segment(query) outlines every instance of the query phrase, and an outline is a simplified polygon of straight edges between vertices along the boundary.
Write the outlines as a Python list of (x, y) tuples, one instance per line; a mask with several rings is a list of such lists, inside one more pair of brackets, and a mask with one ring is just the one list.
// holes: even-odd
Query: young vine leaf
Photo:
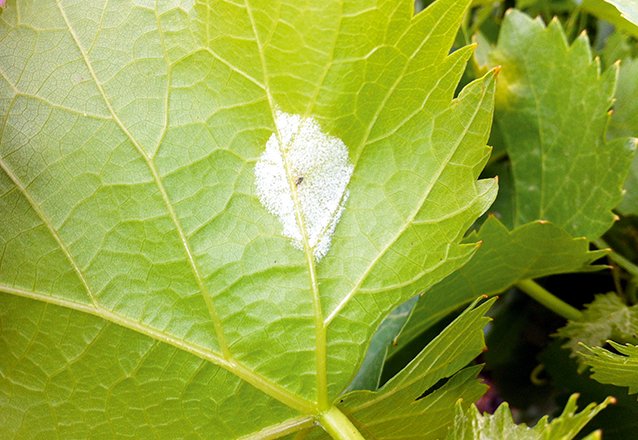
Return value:
[(608, 113), (614, 96), (617, 69), (614, 65), (601, 74), (598, 60), (593, 60), (587, 37), (583, 33), (570, 46), (559, 22), (554, 20), (546, 28), (540, 20), (533, 20), (522, 13), (513, 10), (504, 21), (496, 48), (491, 57), (493, 63), (502, 65), (502, 75), (497, 92), (495, 118), (511, 161), (515, 188), (515, 227), (539, 219), (553, 222), (575, 237), (597, 238), (613, 224), (614, 216), (611, 211), (621, 201), (623, 184), (630, 165), (635, 147), (632, 139), (622, 138), (607, 142), (604, 136), (609, 119)]
[(592, 378), (602, 383), (625, 387), (629, 387), (628, 394), (634, 394), (638, 393), (638, 345), (626, 344), (619, 344), (613, 341), (608, 342), (617, 353), (601, 347), (592, 347), (584, 346), (584, 350), (579, 353), (580, 360), (586, 365), (590, 367), (593, 371)]
[(557, 336), (567, 339), (565, 346), (571, 351), (572, 355), (576, 356), (582, 352), (582, 344), (589, 346), (603, 346), (608, 339), (626, 342), (638, 342), (638, 305), (629, 306), (615, 293), (597, 295), (595, 299), (583, 312), (583, 319), (578, 321), (569, 321), (567, 325), (558, 330)]
[[(611, 397), (599, 404), (590, 404), (577, 414), (577, 395), (572, 395), (568, 401), (561, 415), (549, 421), (545, 415), (534, 427), (529, 427), (524, 424), (516, 424), (513, 420), (508, 404), (503, 402), (493, 414), (481, 414), (473, 404), (468, 410), (464, 410), (461, 406), (457, 404), (457, 416), (454, 429), (450, 431), (447, 440), (501, 439), (530, 440), (569, 440), (574, 439), (590, 420), (606, 407), (614, 401)], [(587, 440), (601, 439), (600, 433), (596, 432), (584, 437)]]

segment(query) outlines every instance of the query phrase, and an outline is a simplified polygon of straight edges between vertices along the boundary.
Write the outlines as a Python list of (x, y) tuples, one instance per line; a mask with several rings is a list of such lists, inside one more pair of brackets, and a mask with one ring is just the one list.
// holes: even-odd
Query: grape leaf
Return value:
[(561, 229), (548, 222), (531, 222), (510, 231), (496, 218), (490, 216), (478, 232), (474, 232), (466, 238), (471, 242), (480, 240), (482, 244), (474, 257), (464, 266), (426, 292), (419, 300), (408, 324), (398, 339), (400, 347), (411, 341), (428, 328), (450, 313), (481, 295), (491, 295), (499, 293), (521, 280), (569, 272), (597, 270), (596, 266), (589, 265), (604, 254), (599, 251), (590, 252), (587, 239), (575, 239)]
[[(490, 300), (480, 305), (472, 304), (434, 339), (404, 368), (378, 390), (356, 390), (343, 395), (336, 405), (350, 417), (366, 438), (381, 440), (397, 438), (420, 440), (443, 438), (454, 421), (455, 403), (461, 398), (465, 403), (464, 408), (484, 394), (485, 386), (476, 380), (480, 365), (461, 369), (485, 349), (483, 329), (490, 319), (484, 316), (495, 300)], [(310, 438), (319, 438), (319, 433), (315, 432)]]
[[(533, 20), (521, 12), (511, 11), (505, 17), (497, 45), (488, 56), (493, 65), (501, 64), (495, 109), (495, 125), (510, 157), (513, 188), (500, 194), (494, 207), (507, 226), (495, 218), (488, 219), (468, 240), (482, 240), (481, 248), (469, 263), (423, 295), (399, 341), (406, 344), (447, 314), (480, 295), (498, 293), (524, 279), (594, 269), (588, 265), (603, 254), (588, 252), (588, 241), (577, 237), (596, 238), (612, 224), (614, 216), (611, 210), (622, 198), (622, 185), (631, 161), (633, 141), (626, 139), (605, 143), (604, 136), (614, 88), (615, 72), (612, 68), (600, 76), (597, 63), (593, 61), (586, 37), (581, 37), (570, 48), (559, 23), (555, 20), (546, 29), (540, 20)], [(506, 168), (508, 180), (510, 168)]]
[[(615, 105), (608, 131), (608, 136), (614, 137), (627, 136), (638, 138), (638, 59), (628, 58), (624, 58), (620, 65)], [(638, 215), (638, 155), (633, 160), (625, 185), (626, 193), (618, 209), (621, 213), (626, 214)]]
[[(546, 415), (531, 429), (524, 424), (517, 425), (513, 420), (509, 407), (506, 402), (500, 405), (494, 414), (481, 414), (473, 404), (467, 411), (457, 404), (457, 416), (454, 427), (448, 434), (447, 440), (500, 439), (525, 440), (569, 440), (575, 438), (590, 420), (606, 407), (614, 401), (611, 397), (599, 404), (590, 404), (577, 414), (576, 402), (578, 395), (574, 394), (569, 399), (561, 415), (549, 421)], [(600, 439), (600, 433), (594, 433), (584, 438), (589, 439)]]
[(417, 295), (399, 306), (388, 315), (381, 324), (375, 333), (372, 338), (361, 367), (356, 376), (348, 386), (347, 391), (356, 390), (375, 390), (379, 387), (383, 370), (383, 366), (387, 356), (388, 350), (391, 346), (396, 344), (396, 338), (401, 333), (411, 314), (418, 299)]
[(636, 6), (632, 5), (626, 0), (582, 0), (580, 4), (581, 8), (588, 13), (602, 20), (604, 20), (614, 25), (617, 29), (634, 37), (638, 37), (638, 23), (635, 19)]
[(633, 0), (604, 0), (608, 3), (614, 6), (621, 14), (621, 16), (635, 25), (638, 26), (638, 4)]
[[(12, 1), (0, 14), (0, 213), (0, 290), (3, 356), (0, 373), (0, 419), (0, 436), (9, 438), (70, 430), (75, 437), (107, 436), (128, 430), (143, 438), (178, 428), (208, 438), (236, 438), (264, 432), (285, 434), (321, 420), (357, 371), (373, 331), (391, 309), (450, 274), (472, 257), (476, 244), (459, 244), (464, 233), (495, 199), (496, 181), (476, 180), (490, 153), (485, 144), (491, 123), (494, 80), (493, 72), (469, 85), (452, 99), (472, 48), (449, 52), (469, 1), (439, 0), (414, 18), (411, 0), (355, 1), (267, 0), (59, 2)], [(325, 155), (306, 149), (297, 139), (305, 139)], [(342, 174), (329, 174), (336, 155)], [(184, 409), (173, 411), (184, 398)]]
[(628, 394), (634, 394), (638, 393), (638, 346), (630, 344), (621, 345), (613, 341), (609, 341), (610, 345), (619, 353), (614, 353), (602, 347), (591, 347), (584, 345), (585, 351), (579, 352), (579, 357), (584, 364), (590, 366), (593, 371), (592, 378), (602, 383), (626, 387), (629, 387)]
[(603, 346), (606, 340), (611, 339), (626, 341), (638, 341), (638, 305), (628, 306), (615, 292), (602, 295), (597, 295), (592, 303), (588, 304), (583, 312), (583, 320), (575, 321), (568, 321), (567, 325), (558, 330), (557, 336), (569, 339), (564, 347), (569, 348), (574, 356), (581, 352), (581, 343), (590, 346)]
[(492, 63), (503, 66), (496, 97), (495, 123), (499, 128), (511, 161), (515, 187), (515, 226), (539, 219), (551, 221), (576, 237), (597, 238), (609, 228), (615, 219), (611, 210), (621, 201), (622, 187), (632, 159), (634, 143), (631, 139), (618, 139), (606, 143), (604, 136), (609, 117), (607, 111), (611, 105), (615, 86), (616, 69), (612, 67), (601, 74), (598, 60), (593, 61), (587, 37), (583, 34), (570, 46), (558, 21), (554, 20), (546, 28), (540, 20), (533, 20), (521, 12), (511, 11), (504, 20), (496, 49), (492, 53)]

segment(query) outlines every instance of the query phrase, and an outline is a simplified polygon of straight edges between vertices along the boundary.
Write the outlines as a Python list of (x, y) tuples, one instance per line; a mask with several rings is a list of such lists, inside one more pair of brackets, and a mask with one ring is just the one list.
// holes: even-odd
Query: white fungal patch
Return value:
[(255, 167), (257, 193), (262, 204), (281, 221), (284, 235), (291, 238), (294, 247), (304, 250), (304, 237), (318, 262), (329, 250), (331, 239), (348, 197), (347, 187), (353, 171), (353, 167), (349, 160), (347, 147), (340, 139), (323, 133), (319, 125), (314, 119), (277, 111), (275, 122), (279, 135), (273, 133), (267, 142), (265, 151), (261, 156)]

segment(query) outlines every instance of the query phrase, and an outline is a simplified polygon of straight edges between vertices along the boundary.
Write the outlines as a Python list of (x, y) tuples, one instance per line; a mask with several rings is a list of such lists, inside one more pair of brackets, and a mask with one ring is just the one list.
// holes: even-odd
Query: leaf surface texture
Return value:
[[(0, 290), (3, 358), (0, 371), (2, 410), (1, 437), (15, 437), (69, 428), (66, 438), (96, 436), (131, 427), (141, 437), (180, 428), (204, 438), (237, 438), (261, 432), (284, 433), (301, 427), (334, 402), (355, 375), (373, 331), (390, 310), (460, 267), (474, 253), (474, 244), (459, 244), (466, 230), (495, 198), (495, 180), (476, 180), (490, 153), (485, 144), (491, 123), (494, 79), (491, 73), (467, 86), (457, 98), (453, 96), (471, 49), (449, 50), (469, 1), (440, 0), (414, 18), (412, 1), (291, 1), (79, 2), (54, 2), (10, 1), (0, 16), (0, 110), (2, 126), (0, 146)], [(339, 222), (327, 221), (330, 247), (319, 261), (295, 187), (305, 183), (290, 172), (293, 160), (282, 154), (301, 245), (294, 246), (277, 216), (261, 204), (254, 170), (272, 135), (282, 140), (276, 112), (312, 119), (321, 132), (344, 143), (353, 170)], [(191, 402), (176, 410), (174, 400)], [(73, 404), (78, 392), (86, 404)]]

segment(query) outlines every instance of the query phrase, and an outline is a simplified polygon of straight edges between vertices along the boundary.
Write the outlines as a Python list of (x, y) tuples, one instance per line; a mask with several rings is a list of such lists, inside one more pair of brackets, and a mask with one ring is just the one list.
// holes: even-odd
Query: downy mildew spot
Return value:
[[(332, 235), (343, 211), (349, 194), (346, 189), (353, 171), (353, 167), (349, 160), (347, 147), (340, 139), (323, 133), (319, 125), (314, 119), (277, 111), (275, 122), (278, 134), (273, 133), (266, 144), (266, 148), (255, 166), (255, 171), (257, 194), (261, 202), (269, 212), (278, 217), (283, 227), (283, 235), (291, 238), (294, 247), (304, 250), (304, 235), (317, 261), (327, 254), (329, 249)], [(295, 207), (302, 220), (298, 221)]]

